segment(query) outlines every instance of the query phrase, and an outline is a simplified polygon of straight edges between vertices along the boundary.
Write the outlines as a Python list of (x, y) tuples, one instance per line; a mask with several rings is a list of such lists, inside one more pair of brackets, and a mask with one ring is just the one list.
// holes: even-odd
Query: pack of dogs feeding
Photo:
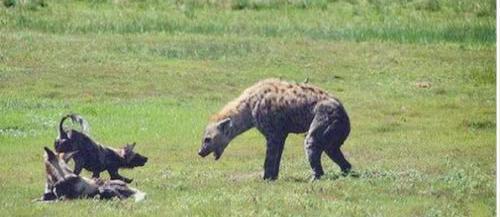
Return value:
[[(83, 132), (88, 128), (87, 122), (81, 117), (70, 113), (62, 118), (59, 125), (59, 135), (56, 139), (54, 144), (55, 148), (55, 153), (45, 146), (45, 160), (44, 161), (47, 177), (45, 192), (41, 199), (43, 201), (83, 198), (93, 198), (108, 199), (115, 198), (124, 199), (132, 197), (137, 201), (144, 199), (145, 193), (133, 188), (126, 186), (130, 183), (134, 180), (118, 175), (118, 168), (132, 168), (142, 166), (147, 162), (148, 158), (140, 154), (133, 151), (135, 144), (127, 144), (123, 148), (115, 149), (110, 147), (106, 147), (96, 142)], [(63, 126), (64, 122), (68, 118), (80, 124), (82, 132), (72, 129), (68, 130), (64, 130)], [(79, 175), (83, 168), (92, 172), (92, 180)], [(100, 179), (100, 173), (105, 170), (109, 172), (111, 180), (105, 181)], [(70, 159), (74, 160), (75, 166), (74, 170), (69, 169), (67, 163)]]

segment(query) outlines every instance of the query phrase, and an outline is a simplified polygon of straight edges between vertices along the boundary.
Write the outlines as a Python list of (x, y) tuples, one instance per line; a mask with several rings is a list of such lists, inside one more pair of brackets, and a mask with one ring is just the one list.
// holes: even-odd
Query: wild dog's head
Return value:
[(73, 172), (68, 166), (66, 163), (76, 152), (65, 153), (57, 155), (47, 147), (44, 147), (45, 152), (44, 157), (44, 163), (45, 165), (48, 183), (49, 185), (53, 185), (57, 182), (62, 180), (67, 176), (73, 174)]
[(202, 145), (198, 152), (201, 157), (205, 157), (213, 152), (214, 154), (215, 160), (218, 160), (229, 143), (231, 139), (229, 135), (229, 131), (232, 125), (230, 117), (215, 123), (208, 124), (205, 130), (203, 138)]
[(119, 155), (123, 158), (124, 162), (123, 163), (123, 167), (128, 168), (132, 168), (140, 166), (144, 166), (148, 159), (148, 158), (140, 154), (133, 151), (135, 147), (136, 143), (132, 143), (134, 144), (127, 144), (122, 148), (117, 151), (119, 151)]
[(67, 118), (71, 118), (72, 121), (79, 123), (82, 129), (82, 132), (88, 131), (88, 125), (86, 121), (80, 116), (73, 114), (65, 115), (61, 120), (59, 124), (59, 134), (54, 143), (54, 147), (57, 152), (69, 152), (78, 150), (78, 144), (86, 141), (91, 139), (83, 133), (73, 130), (65, 131), (63, 127), (64, 122)]
[(47, 185), (48, 189), (52, 189), (52, 193), (55, 198), (59, 199), (63, 198), (70, 199), (81, 197), (92, 197), (96, 195), (97, 191), (97, 184), (94, 183), (79, 176), (74, 174), (72, 170), (71, 170), (65, 162), (69, 161), (76, 152), (64, 153), (57, 154), (52, 151), (48, 148), (44, 147), (45, 152), (44, 159), (44, 163), (46, 168), (47, 178)]

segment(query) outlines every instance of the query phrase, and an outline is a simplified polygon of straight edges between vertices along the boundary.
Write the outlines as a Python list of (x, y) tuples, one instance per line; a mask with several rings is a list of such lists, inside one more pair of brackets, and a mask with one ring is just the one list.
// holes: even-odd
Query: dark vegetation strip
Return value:
[(396, 25), (369, 26), (361, 27), (357, 26), (349, 27), (332, 27), (320, 28), (306, 27), (298, 25), (294, 26), (282, 26), (275, 24), (266, 24), (255, 26), (251, 26), (243, 24), (235, 25), (225, 25), (222, 23), (197, 23), (179, 22), (175, 20), (163, 19), (155, 19), (143, 17), (126, 22), (112, 22), (91, 20), (91, 22), (83, 22), (76, 24), (56, 22), (38, 17), (37, 16), (21, 15), (9, 18), (14, 21), (10, 26), (19, 29), (26, 29), (54, 33), (114, 33), (127, 34), (140, 33), (163, 32), (172, 33), (179, 32), (199, 34), (210, 34), (214, 35), (223, 34), (252, 35), (266, 37), (308, 37), (313, 39), (332, 40), (365, 41), (373, 40), (382, 41), (390, 41), (402, 43), (434, 43), (445, 42), (479, 44), (494, 44), (496, 41), (496, 30), (494, 24), (453, 24), (430, 26), (426, 26), (422, 24), (414, 25)]

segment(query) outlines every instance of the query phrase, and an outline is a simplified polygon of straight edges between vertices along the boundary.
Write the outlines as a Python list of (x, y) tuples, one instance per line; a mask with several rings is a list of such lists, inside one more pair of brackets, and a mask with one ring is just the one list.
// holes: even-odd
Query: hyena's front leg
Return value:
[(286, 141), (286, 136), (273, 136), (271, 137), (267, 137), (267, 144), (266, 157), (264, 165), (264, 177), (262, 177), (266, 180), (276, 180), (278, 177), (281, 158), (284, 147), (285, 139)]
[(110, 175), (111, 180), (115, 180), (116, 179), (121, 180), (127, 183), (130, 183), (134, 180), (132, 179), (131, 179), (124, 177), (119, 174), (118, 173), (118, 168), (111, 168), (107, 170)]

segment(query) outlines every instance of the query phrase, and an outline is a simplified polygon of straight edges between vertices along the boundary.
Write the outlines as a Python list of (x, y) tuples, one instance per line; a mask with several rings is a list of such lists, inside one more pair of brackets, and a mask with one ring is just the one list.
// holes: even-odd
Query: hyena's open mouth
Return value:
[(204, 149), (200, 149), (198, 152), (198, 153), (201, 157), (205, 157), (211, 153), (211, 151)]
[(214, 157), (214, 159), (217, 160), (220, 158), (222, 153), (220, 153), (216, 151), (214, 151), (214, 155), (213, 153)]
[(221, 151), (215, 150), (214, 151), (205, 149), (200, 149), (198, 153), (198, 155), (199, 155), (204, 158), (205, 157), (212, 153), (213, 153), (214, 159), (217, 160), (221, 157), (222, 153)]

